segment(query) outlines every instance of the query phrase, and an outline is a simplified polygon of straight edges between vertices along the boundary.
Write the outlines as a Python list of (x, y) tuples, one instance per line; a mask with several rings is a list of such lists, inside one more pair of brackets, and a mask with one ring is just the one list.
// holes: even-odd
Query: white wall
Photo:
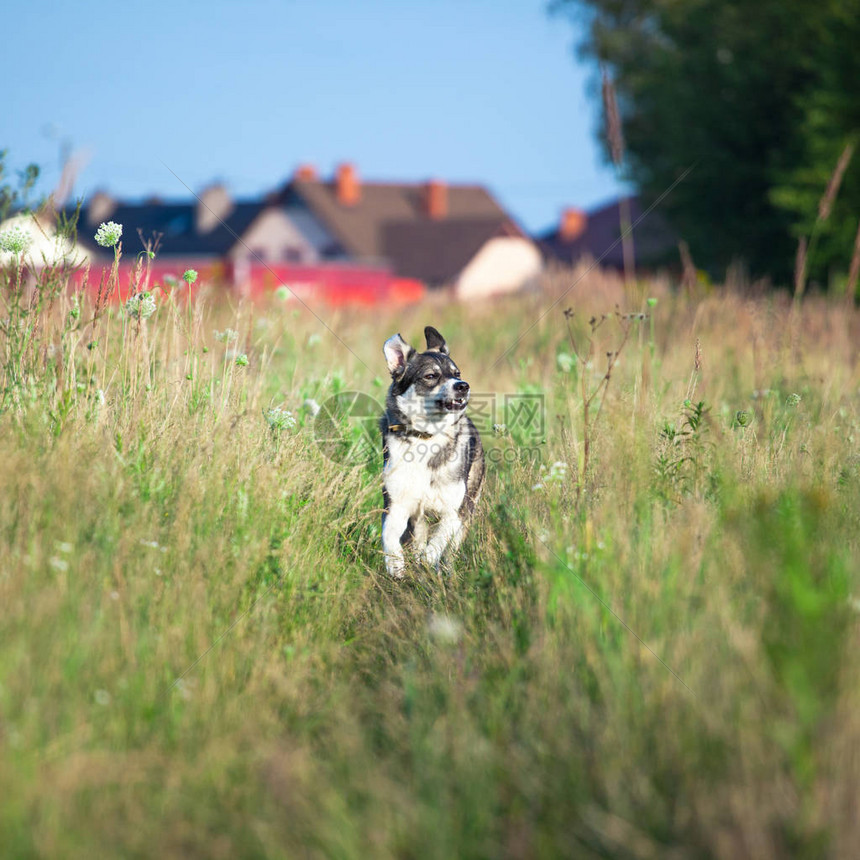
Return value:
[(462, 271), (456, 283), (456, 293), (458, 298), (472, 298), (516, 291), (526, 286), (540, 275), (543, 267), (542, 257), (536, 245), (528, 239), (519, 237), (502, 237), (489, 240)]
[[(242, 237), (242, 242), (237, 244), (231, 249), (230, 256), (234, 259), (252, 258), (256, 260), (255, 254), (259, 253), (264, 262), (275, 263), (290, 263), (312, 264), (317, 262), (318, 255), (316, 250), (281, 208), (273, 207), (264, 210), (253, 222)], [(301, 257), (299, 261), (288, 261), (283, 253), (288, 247), (300, 251)]]

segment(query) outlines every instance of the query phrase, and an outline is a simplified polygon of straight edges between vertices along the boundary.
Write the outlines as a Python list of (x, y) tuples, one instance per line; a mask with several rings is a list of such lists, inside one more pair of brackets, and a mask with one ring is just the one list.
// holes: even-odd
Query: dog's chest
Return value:
[(459, 509), (465, 495), (466, 485), (461, 475), (460, 462), (462, 454), (459, 444), (452, 446), (449, 453), (431, 442), (412, 438), (389, 437), (387, 441), (388, 457), (384, 470), (384, 485), (393, 503), (408, 508), (411, 514), (422, 512), (441, 514)]

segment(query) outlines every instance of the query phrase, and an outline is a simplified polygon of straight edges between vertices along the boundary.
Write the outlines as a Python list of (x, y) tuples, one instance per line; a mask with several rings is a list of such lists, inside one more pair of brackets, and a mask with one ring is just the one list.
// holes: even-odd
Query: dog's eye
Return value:
[(427, 381), (433, 381), (438, 378), (438, 375), (434, 373), (429, 373), (424, 375), (424, 379)]

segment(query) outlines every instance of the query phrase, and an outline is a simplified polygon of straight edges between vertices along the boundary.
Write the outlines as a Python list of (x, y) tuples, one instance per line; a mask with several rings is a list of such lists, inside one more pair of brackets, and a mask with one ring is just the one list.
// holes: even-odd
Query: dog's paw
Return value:
[(405, 575), (405, 564), (403, 559), (393, 558), (386, 558), (386, 570), (388, 575), (393, 579), (398, 580), (402, 580)]
[(424, 551), (420, 555), (420, 559), (423, 564), (438, 571), (441, 563), (442, 554), (443, 553), (431, 545), (426, 546)]

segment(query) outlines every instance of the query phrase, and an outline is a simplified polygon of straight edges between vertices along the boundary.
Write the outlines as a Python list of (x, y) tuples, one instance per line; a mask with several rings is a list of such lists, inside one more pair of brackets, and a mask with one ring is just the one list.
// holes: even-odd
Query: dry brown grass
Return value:
[[(95, 351), (81, 337), (56, 378), (45, 362), (35, 395), (4, 414), (0, 451), (0, 750), (0, 841), (13, 856), (637, 856), (843, 856), (856, 839), (857, 628), (853, 606), (858, 565), (860, 313), (818, 296), (805, 297), (790, 349), (791, 296), (713, 291), (679, 295), (656, 281), (625, 290), (621, 277), (581, 271), (553, 273), (541, 293), (465, 305), (442, 302), (384, 312), (319, 310), (350, 352), (294, 306), (199, 305), (191, 343), (184, 334), (184, 305), (162, 309), (137, 332), (107, 316)], [(385, 580), (378, 543), (379, 463), (344, 465), (322, 456), (301, 403), (345, 388), (383, 395), (381, 342), (396, 330), (411, 340), (429, 322), (441, 329), (476, 392), (544, 392), (548, 417), (542, 438), (486, 435), (489, 450), (523, 452), (534, 442), (543, 463), (567, 462), (567, 477), (536, 490), (540, 465), (528, 455), (491, 465), (482, 510), (452, 579), (419, 572), (402, 586)], [(574, 307), (573, 327), (614, 308), (654, 316), (635, 331), (618, 363), (591, 441), (594, 449), (583, 493), (575, 487), (584, 435), (577, 374), (557, 358), (570, 349), (562, 311)], [(211, 332), (235, 327), (250, 365), (238, 368)], [(293, 410), (299, 425), (275, 435), (262, 415), (273, 404)], [(41, 330), (57, 344), (68, 308), (62, 299)], [(453, 641), (433, 632), (441, 615), (453, 622)]]

